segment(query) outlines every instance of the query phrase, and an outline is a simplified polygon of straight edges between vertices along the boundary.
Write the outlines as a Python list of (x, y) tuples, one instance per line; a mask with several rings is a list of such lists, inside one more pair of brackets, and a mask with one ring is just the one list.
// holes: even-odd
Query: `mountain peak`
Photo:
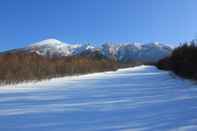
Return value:
[(56, 39), (50, 38), (51, 39), (46, 39), (36, 43), (30, 45), (30, 47), (39, 46), (53, 46), (62, 45), (66, 45), (66, 44)]
[(88, 51), (94, 51), (94, 47), (90, 45), (86, 45), (72, 44), (65, 44), (65, 43), (60, 41), (56, 39), (47, 39), (36, 43), (32, 44), (25, 48), (24, 47), (25, 51), (31, 52), (35, 52), (40, 55), (45, 56), (53, 57), (53, 56), (57, 57), (68, 56), (77, 55), (83, 52)]

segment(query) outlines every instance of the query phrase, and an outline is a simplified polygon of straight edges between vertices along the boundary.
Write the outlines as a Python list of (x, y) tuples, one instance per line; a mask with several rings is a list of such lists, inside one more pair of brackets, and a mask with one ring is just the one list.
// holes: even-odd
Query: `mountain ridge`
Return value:
[(79, 56), (82, 54), (86, 54), (83, 52), (93, 53), (96, 51), (101, 53), (101, 54), (107, 58), (116, 60), (120, 62), (138, 61), (148, 63), (153, 63), (158, 61), (163, 58), (170, 55), (172, 51), (172, 47), (162, 44), (158, 43), (158, 42), (146, 44), (140, 43), (122, 43), (124, 44), (106, 43), (104, 44), (100, 47), (95, 47), (90, 44), (70, 44), (62, 42), (56, 39), (50, 38), (51, 39), (46, 39), (42, 41), (34, 43), (22, 48), (10, 50), (0, 53), (16, 53), (20, 52), (33, 53), (37, 53), (38, 55), (45, 56), (53, 58), (53, 57), (74, 56)]

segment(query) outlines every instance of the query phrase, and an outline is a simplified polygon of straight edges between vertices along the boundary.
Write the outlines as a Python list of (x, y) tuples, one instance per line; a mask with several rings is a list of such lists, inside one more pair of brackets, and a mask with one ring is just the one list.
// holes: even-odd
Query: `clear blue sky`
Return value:
[(0, 0), (0, 50), (5, 50), (13, 48), (22, 47), (30, 43), (39, 41), (48, 38), (55, 38), (70, 43), (80, 42), (81, 43), (89, 42), (99, 44), (107, 41), (120, 42), (131, 42), (135, 41), (140, 42), (150, 42), (157, 41), (167, 43), (177, 43), (181, 41), (186, 41), (197, 37), (197, 0)]

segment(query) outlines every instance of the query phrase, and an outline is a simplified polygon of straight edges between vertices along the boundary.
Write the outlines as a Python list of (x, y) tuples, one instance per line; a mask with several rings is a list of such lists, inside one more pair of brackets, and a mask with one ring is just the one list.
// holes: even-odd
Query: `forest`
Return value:
[(160, 69), (166, 70), (170, 70), (174, 72), (176, 74), (182, 77), (186, 78), (193, 79), (197, 80), (197, 47), (195, 43), (196, 42), (192, 42), (189, 44), (186, 43), (180, 46), (173, 50), (172, 55), (159, 61), (156, 66)]
[(3, 84), (19, 83), (19, 82), (36, 80), (49, 79), (54, 77), (58, 77), (83, 74), (96, 72), (111, 71), (117, 70), (120, 67), (125, 67), (130, 65), (124, 64), (120, 64), (115, 61), (116, 60), (107, 59), (97, 52), (93, 52), (95, 53), (88, 54), (84, 54), (80, 56), (60, 57), (53, 58), (41, 56), (35, 53), (15, 53), (1, 54), (0, 57), (0, 83)]

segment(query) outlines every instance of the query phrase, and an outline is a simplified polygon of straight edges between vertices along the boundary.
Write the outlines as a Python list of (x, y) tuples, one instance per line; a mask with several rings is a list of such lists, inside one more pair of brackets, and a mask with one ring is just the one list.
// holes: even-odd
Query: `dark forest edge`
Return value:
[(51, 79), (51, 78), (67, 76), (77, 75), (91, 73), (109, 71), (114, 71), (120, 68), (135, 66), (139, 64), (140, 63), (133, 63), (121, 64), (114, 60), (108, 59), (101, 55), (97, 52), (93, 52), (95, 53), (80, 55), (82, 56), (70, 56), (57, 58), (53, 58), (41, 56), (35, 53), (25, 53), (1, 54), (0, 57), (0, 84), (1, 86), (9, 84), (15, 84), (23, 82), (32, 81), (38, 81), (46, 79)]
[(190, 79), (197, 80), (197, 47), (195, 42), (192, 42), (189, 44), (186, 43), (174, 49), (171, 55), (171, 56), (165, 58), (159, 61), (156, 65), (159, 69), (165, 70), (169, 70), (174, 72), (176, 74), (182, 77)]

